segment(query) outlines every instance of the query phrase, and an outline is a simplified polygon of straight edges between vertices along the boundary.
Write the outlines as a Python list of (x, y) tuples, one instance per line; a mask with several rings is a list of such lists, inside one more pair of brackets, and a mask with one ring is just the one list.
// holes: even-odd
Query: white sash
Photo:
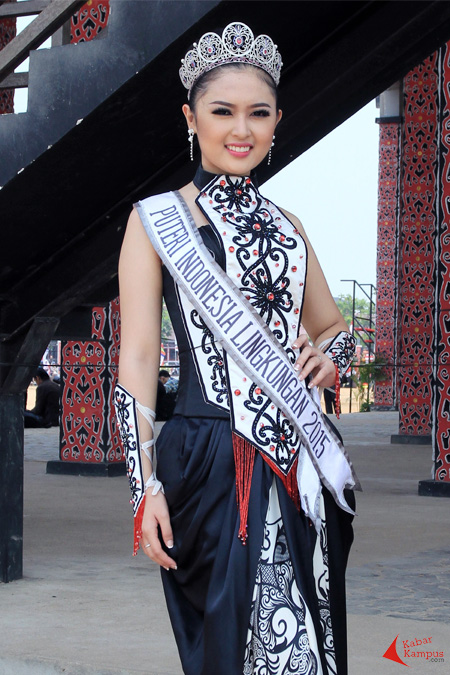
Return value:
[(320, 405), (314, 401), (304, 382), (300, 380), (285, 352), (266, 324), (231, 280), (214, 260), (204, 244), (185, 204), (175, 192), (169, 192), (145, 199), (136, 205), (140, 218), (155, 249), (175, 281), (190, 300), (225, 351), (279, 408), (301, 437), (307, 456), (300, 452), (299, 464), (306, 465), (312, 464), (315, 470), (313, 477), (310, 471), (304, 485), (299, 487), (303, 508), (316, 524), (321, 520), (318, 511), (318, 494), (319, 478), (329, 490), (340, 507), (350, 513), (354, 513), (347, 503), (343, 492), (345, 488), (359, 489), (359, 483), (345, 450), (337, 437), (325, 424)]

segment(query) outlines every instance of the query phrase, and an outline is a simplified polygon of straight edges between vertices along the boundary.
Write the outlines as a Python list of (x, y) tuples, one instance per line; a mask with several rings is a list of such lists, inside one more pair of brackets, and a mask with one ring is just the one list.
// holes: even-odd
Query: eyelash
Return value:
[[(226, 116), (231, 115), (231, 111), (229, 109), (225, 108), (220, 108), (213, 110), (213, 114)], [(261, 109), (263, 110), (257, 110), (252, 113), (253, 116), (258, 117), (269, 117), (271, 113), (267, 110)]]

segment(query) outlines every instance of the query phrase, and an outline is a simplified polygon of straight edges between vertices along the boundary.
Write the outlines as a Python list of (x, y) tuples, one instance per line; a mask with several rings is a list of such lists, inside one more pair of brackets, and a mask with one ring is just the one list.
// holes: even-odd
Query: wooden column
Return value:
[(380, 96), (379, 140), (378, 220), (377, 257), (376, 344), (375, 351), (384, 357), (387, 364), (384, 369), (385, 379), (375, 384), (374, 410), (395, 410), (397, 404), (396, 385), (397, 381), (396, 364), (397, 352), (396, 335), (396, 318), (397, 310), (396, 303), (398, 236), (400, 155), (401, 111), (401, 83), (398, 83)]
[(437, 190), (437, 156), (439, 133), (438, 108), (438, 54), (434, 53), (404, 78), (404, 122), (402, 144), (401, 211), (400, 215), (398, 297), (398, 352), (399, 408), (400, 417), (399, 434), (391, 437), (393, 443), (431, 443), (432, 416), (433, 354), (436, 268), (435, 270), (435, 250), (437, 226), (436, 200)]
[(47, 462), (47, 473), (79, 475), (114, 476), (125, 474), (125, 465), (117, 429), (113, 401), (113, 393), (117, 377), (119, 350), (119, 301), (117, 299), (105, 307), (94, 307), (92, 311), (92, 327), (91, 340), (70, 340), (62, 343), (62, 379), (63, 383), (60, 448), (60, 460)]
[(23, 572), (22, 564), (23, 550), (23, 490), (24, 414), (25, 392), (39, 364), (41, 358), (59, 323), (59, 319), (40, 317), (34, 320), (27, 334), (0, 345), (0, 528), (0, 579), (5, 582), (21, 579)]
[[(16, 17), (6, 17), (0, 19), (0, 52), (16, 35)], [(14, 111), (14, 89), (0, 89), (0, 114), (13, 113)], [(7, 3), (12, 0), (6, 0)]]
[(433, 434), (432, 441), (433, 455), (432, 478), (419, 482), (419, 494), (425, 495), (450, 497), (450, 139), (449, 135), (450, 113), (450, 42), (439, 50), (439, 132), (439, 150), (437, 159), (438, 215), (438, 226), (436, 236), (436, 300), (434, 318), (434, 332), (433, 411)]
[(23, 417), (24, 405), (24, 395), (17, 393), (13, 394), (0, 392), (0, 449), (1, 455), (0, 472), (0, 563), (1, 579), (4, 583), (19, 579), (23, 576), (22, 552), (23, 548), (23, 459), (24, 425)]

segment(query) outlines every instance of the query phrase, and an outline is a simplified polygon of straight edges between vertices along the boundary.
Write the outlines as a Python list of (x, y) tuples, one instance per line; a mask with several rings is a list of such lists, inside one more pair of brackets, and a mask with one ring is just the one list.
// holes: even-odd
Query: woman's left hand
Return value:
[(308, 336), (304, 334), (298, 337), (292, 344), (293, 349), (300, 349), (300, 354), (294, 365), (294, 369), (299, 372), (299, 379), (303, 380), (311, 373), (313, 377), (308, 386), (311, 388), (315, 386), (330, 387), (335, 385), (335, 366), (332, 360), (320, 350), (314, 346), (310, 346)]

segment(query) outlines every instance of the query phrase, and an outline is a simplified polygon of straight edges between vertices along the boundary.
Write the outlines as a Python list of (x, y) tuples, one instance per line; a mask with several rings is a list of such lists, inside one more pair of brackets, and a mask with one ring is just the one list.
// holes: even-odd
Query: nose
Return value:
[(237, 138), (242, 139), (246, 139), (250, 135), (250, 131), (247, 117), (244, 113), (243, 115), (236, 115), (234, 118), (234, 122), (235, 122), (233, 130), (233, 135)]

